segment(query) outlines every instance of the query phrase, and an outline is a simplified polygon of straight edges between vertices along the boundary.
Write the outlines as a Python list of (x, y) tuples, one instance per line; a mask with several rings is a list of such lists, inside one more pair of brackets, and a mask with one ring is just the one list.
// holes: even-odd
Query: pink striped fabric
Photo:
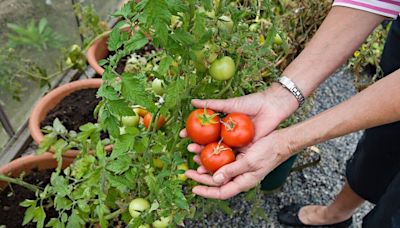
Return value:
[(335, 0), (333, 4), (333, 6), (343, 6), (357, 9), (362, 10), (381, 15), (395, 19), (399, 15), (400, 11), (400, 0)]

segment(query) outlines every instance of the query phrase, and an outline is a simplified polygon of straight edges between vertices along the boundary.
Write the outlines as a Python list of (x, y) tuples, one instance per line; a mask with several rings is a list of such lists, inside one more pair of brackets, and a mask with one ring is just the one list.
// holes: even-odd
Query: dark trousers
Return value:
[[(363, 227), (380, 228), (391, 228), (400, 227), (400, 121), (364, 130), (365, 131), (357, 146), (355, 153), (349, 160), (347, 164), (346, 176), (350, 186), (359, 196), (377, 205), (363, 218)], [(397, 19), (392, 25), (385, 45), (380, 64), (385, 76), (395, 71), (400, 68), (400, 19)]]

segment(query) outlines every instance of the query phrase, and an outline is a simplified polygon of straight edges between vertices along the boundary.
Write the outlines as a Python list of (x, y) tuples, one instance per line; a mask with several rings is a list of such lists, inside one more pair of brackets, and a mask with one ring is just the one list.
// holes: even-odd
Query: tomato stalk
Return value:
[(229, 118), (227, 122), (223, 121), (222, 119), (220, 120), (221, 124), (223, 124), (226, 128), (227, 131), (232, 131), (237, 125), (237, 123), (231, 118)]
[(211, 124), (216, 124), (219, 122), (212, 120), (217, 116), (219, 116), (219, 113), (215, 113), (211, 115), (208, 115), (206, 106), (205, 105), (203, 114), (199, 115), (196, 115), (197, 118), (200, 122), (202, 126), (208, 125)]

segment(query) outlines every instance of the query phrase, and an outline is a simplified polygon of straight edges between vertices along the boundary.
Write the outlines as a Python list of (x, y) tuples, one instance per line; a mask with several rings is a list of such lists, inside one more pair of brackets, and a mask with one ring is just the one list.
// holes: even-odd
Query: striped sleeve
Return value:
[(396, 19), (400, 12), (400, 0), (335, 0), (333, 4), (333, 6), (343, 6), (362, 10), (366, 11), (391, 18)]

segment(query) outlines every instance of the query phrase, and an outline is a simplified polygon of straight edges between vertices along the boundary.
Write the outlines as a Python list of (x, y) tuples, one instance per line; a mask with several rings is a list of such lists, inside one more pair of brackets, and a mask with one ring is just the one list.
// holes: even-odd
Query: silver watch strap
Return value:
[(285, 76), (282, 76), (278, 78), (278, 82), (285, 88), (291, 92), (297, 100), (299, 104), (299, 108), (300, 107), (304, 104), (305, 100), (305, 98), (301, 91), (300, 90), (292, 80)]

